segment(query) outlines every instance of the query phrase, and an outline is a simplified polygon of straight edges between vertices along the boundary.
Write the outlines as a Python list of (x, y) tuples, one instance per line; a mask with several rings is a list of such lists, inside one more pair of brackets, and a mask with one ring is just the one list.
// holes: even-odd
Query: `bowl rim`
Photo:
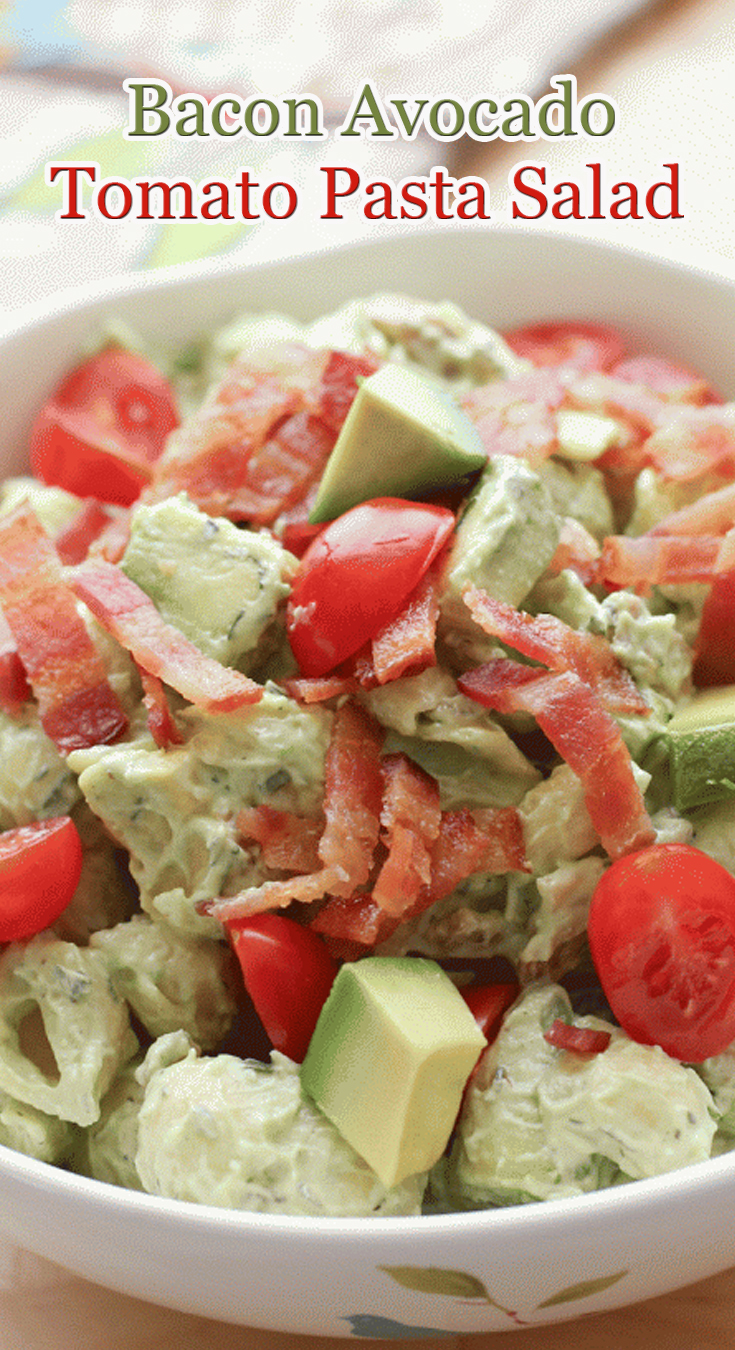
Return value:
[[(528, 1232), (529, 1240), (550, 1225), (556, 1230), (597, 1223), (605, 1215), (610, 1222), (678, 1208), (689, 1199), (703, 1204), (726, 1184), (735, 1185), (735, 1151), (646, 1178), (577, 1196), (500, 1207), (435, 1214), (341, 1217), (260, 1213), (166, 1198), (106, 1183), (30, 1157), (0, 1144), (0, 1174), (22, 1189), (51, 1190), (60, 1197), (96, 1208), (118, 1208), (154, 1223), (174, 1221), (205, 1231), (257, 1232), (263, 1236), (286, 1236), (312, 1244), (337, 1237), (352, 1244), (371, 1235), (382, 1241), (388, 1236), (434, 1239), (469, 1231), (479, 1239), (510, 1230)], [(375, 237), (253, 260), (227, 255), (135, 273), (123, 272), (94, 282), (66, 287), (17, 308), (0, 322), (0, 351), (70, 314), (183, 287), (188, 290), (233, 278), (239, 282), (256, 273), (276, 272), (330, 259), (341, 265), (352, 256), (411, 250), (417, 237), (403, 232), (390, 237)], [(673, 280), (685, 276), (719, 292), (726, 289), (735, 299), (735, 277), (705, 265), (701, 257), (691, 262), (662, 256), (651, 251), (615, 241), (538, 229), (516, 230), (503, 224), (481, 233), (487, 243), (526, 249), (579, 252), (585, 260), (617, 261)], [(476, 238), (481, 231), (455, 222), (447, 228), (426, 230), (420, 237), (431, 248), (450, 238)]]

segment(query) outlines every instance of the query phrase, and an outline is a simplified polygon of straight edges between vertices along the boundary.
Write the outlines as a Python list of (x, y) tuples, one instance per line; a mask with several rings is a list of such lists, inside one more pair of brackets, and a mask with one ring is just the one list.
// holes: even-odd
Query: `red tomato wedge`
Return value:
[(614, 863), (600, 878), (592, 900), (588, 923), (590, 949), (604, 992), (616, 1017), (629, 1036), (644, 1044), (658, 1044), (672, 1057), (694, 1064), (723, 1051), (735, 1038), (735, 879), (724, 867), (693, 846), (669, 842), (635, 852)]
[(260, 701), (263, 693), (262, 687), (243, 675), (206, 656), (177, 629), (163, 620), (149, 597), (115, 565), (102, 560), (82, 566), (72, 580), (73, 589), (89, 608), (94, 616), (131, 654), (140, 667), (161, 679), (202, 710), (210, 712), (225, 712)]
[(269, 913), (227, 923), (228, 934), (241, 968), (246, 989), (274, 1048), (297, 1062), (304, 1059), (313, 1031), (338, 969), (338, 965), (320, 936), (285, 916)]
[(505, 340), (515, 353), (541, 367), (566, 365), (580, 372), (609, 370), (621, 360), (625, 351), (623, 339), (612, 326), (581, 320), (544, 322), (520, 327), (504, 334)]
[(22, 941), (31, 937), (53, 924), (71, 901), (80, 879), (82, 864), (82, 845), (76, 826), (69, 816), (40, 820), (31, 824), (10, 829), (0, 834), (0, 942)]
[(587, 809), (603, 845), (610, 856), (614, 858), (653, 842), (654, 831), (633, 773), (632, 760), (617, 725), (595, 691), (571, 671), (549, 675), (509, 660), (499, 659), (467, 673), (457, 681), (461, 691), (484, 706), (506, 713), (522, 711), (529, 712), (557, 751), (583, 783)]
[(111, 345), (81, 364), (59, 384), (37, 418), (30, 437), (31, 466), (35, 475), (48, 484), (59, 486), (82, 497), (92, 494), (103, 501), (129, 506), (151, 478), (151, 466), (161, 454), (168, 436), (179, 424), (171, 385), (147, 359), (124, 348)]
[(127, 729), (128, 719), (108, 680), (106, 666), (78, 612), (75, 595), (65, 579), (59, 557), (36, 515), (26, 505), (0, 519), (0, 602), (27, 677), (38, 703), (41, 725), (63, 755), (75, 749), (116, 740)]
[(393, 498), (380, 498), (362, 503), (327, 525), (306, 550), (295, 579), (287, 610), (287, 630), (293, 653), (304, 676), (323, 676), (377, 635), (398, 613), (454, 530), (455, 517), (447, 508)]
[(520, 986), (516, 983), (507, 982), (488, 985), (473, 984), (460, 988), (460, 992), (489, 1044), (494, 1040), (500, 1028), (505, 1013), (518, 996)]

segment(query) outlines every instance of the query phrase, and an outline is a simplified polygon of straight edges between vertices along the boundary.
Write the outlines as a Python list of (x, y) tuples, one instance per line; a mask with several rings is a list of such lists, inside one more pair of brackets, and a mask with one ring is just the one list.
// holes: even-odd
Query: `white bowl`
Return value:
[[(23, 1246), (103, 1285), (156, 1303), (234, 1323), (331, 1336), (410, 1337), (499, 1330), (555, 1322), (653, 1297), (735, 1265), (735, 1154), (654, 1179), (579, 1198), (489, 1212), (408, 1219), (321, 1220), (253, 1215), (149, 1197), (64, 1173), (0, 1147), (0, 1230)], [(451, 230), (245, 269), (214, 265), (118, 280), (88, 292), (63, 294), (44, 310), (30, 309), (0, 341), (0, 454), (4, 473), (24, 465), (27, 430), (36, 407), (100, 321), (108, 316), (122, 318), (151, 338), (187, 341), (245, 308), (279, 309), (307, 319), (350, 298), (383, 288), (454, 301), (498, 327), (553, 315), (614, 321), (633, 338), (700, 366), (729, 397), (735, 395), (735, 284), (638, 254), (537, 232)]]

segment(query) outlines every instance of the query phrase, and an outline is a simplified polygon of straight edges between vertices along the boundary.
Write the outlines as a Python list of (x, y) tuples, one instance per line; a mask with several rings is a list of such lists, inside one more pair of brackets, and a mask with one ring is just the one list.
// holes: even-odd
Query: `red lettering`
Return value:
[[(612, 194), (621, 198), (611, 203), (610, 214), (612, 219), (643, 219), (638, 209), (638, 191), (636, 185), (627, 181), (622, 181), (613, 186), (611, 190)], [(628, 189), (628, 195), (624, 197), (620, 196), (624, 189)], [(627, 206), (627, 211), (622, 209)]]
[(512, 218), (530, 220), (538, 219), (544, 215), (548, 206), (546, 194), (524, 181), (524, 174), (529, 173), (537, 174), (543, 187), (546, 181), (546, 171), (544, 166), (526, 164), (519, 167), (513, 176), (512, 181), (514, 187), (521, 195), (532, 198), (537, 202), (539, 209), (534, 216), (523, 213), (517, 203), (513, 201), (512, 212)]
[(251, 183), (249, 170), (245, 169), (241, 174), (240, 178), (235, 185), (240, 194), (240, 215), (242, 219), (249, 220), (255, 220), (260, 219), (260, 213), (251, 211), (250, 196), (251, 189), (259, 189), (259, 183), (255, 182)]
[[(423, 219), (427, 213), (426, 190), (426, 180), (408, 180), (401, 185), (401, 193), (403, 204), (419, 207), (417, 212), (406, 211), (402, 205), (400, 214), (402, 219)], [(412, 188), (423, 196), (413, 195)]]
[[(573, 218), (578, 220), (585, 218), (580, 209), (580, 190), (577, 184), (571, 181), (558, 184), (553, 189), (555, 195), (561, 199), (552, 206), (552, 217), (562, 220)], [(561, 194), (564, 189), (571, 189), (571, 196), (561, 198)], [(561, 209), (566, 206), (571, 206), (571, 210), (566, 212)]]
[[(235, 216), (230, 212), (229, 191), (227, 184), (219, 180), (213, 180), (202, 184), (202, 197), (212, 200), (202, 200), (201, 212), (202, 218), (208, 220), (222, 219), (233, 220)], [(218, 195), (214, 196), (215, 191)]]
[[(648, 214), (656, 219), (683, 219), (683, 214), (679, 209), (679, 163), (666, 163), (663, 167), (670, 170), (670, 182), (664, 181), (652, 184), (647, 191), (645, 200)], [(661, 190), (670, 193), (670, 208), (669, 212), (657, 210), (655, 202), (656, 194)]]
[[(329, 166), (320, 168), (320, 172), (327, 174), (327, 211), (321, 215), (321, 219), (343, 219), (342, 215), (336, 211), (337, 199), (353, 195), (360, 184), (360, 176), (355, 169), (345, 166)], [(337, 174), (346, 174), (349, 186), (343, 190), (337, 190)]]
[(50, 187), (59, 175), (69, 174), (65, 184), (64, 207), (59, 214), (59, 219), (70, 219), (79, 220), (88, 218), (88, 213), (79, 209), (79, 175), (84, 174), (88, 176), (92, 183), (96, 183), (98, 166), (94, 164), (80, 164), (66, 163), (55, 165), (50, 164), (47, 169), (47, 180)]
[[(196, 216), (193, 209), (193, 192), (191, 184), (183, 180), (173, 183), (162, 181), (155, 181), (141, 180), (139, 184), (141, 195), (141, 207), (138, 218), (143, 220), (158, 219), (166, 220), (181, 219), (195, 220)], [(150, 212), (150, 195), (153, 189), (160, 190), (163, 209), (155, 218)], [(172, 208), (173, 191), (180, 189), (184, 199), (184, 213), (173, 213)], [(117, 183), (118, 188), (123, 184)]]
[[(120, 180), (106, 180), (97, 191), (96, 203), (98, 211), (106, 218), (112, 220), (119, 220), (128, 216), (133, 209), (133, 195), (128, 185)], [(109, 193), (114, 190), (119, 191), (122, 201), (122, 209), (116, 212), (110, 209), (107, 199)]]
[(397, 219), (393, 209), (391, 184), (383, 180), (378, 180), (369, 183), (365, 190), (368, 196), (375, 197), (374, 201), (367, 202), (363, 209), (363, 213), (366, 218), (371, 220), (382, 219)]
[(465, 179), (460, 181), (457, 191), (458, 199), (464, 198), (467, 200), (458, 200), (457, 215), (460, 219), (490, 219), (490, 214), (486, 209), (486, 198), (485, 193), (486, 185), (482, 180), (472, 179)]
[(443, 166), (438, 166), (433, 171), (430, 183), (434, 191), (434, 210), (436, 218), (440, 220), (450, 220), (454, 218), (452, 212), (446, 210), (446, 192), (456, 187), (456, 180), (451, 177), (445, 177), (445, 170)]
[[(298, 202), (297, 193), (291, 184), (284, 182), (277, 182), (268, 185), (263, 194), (263, 204), (266, 214), (272, 219), (288, 219), (295, 213)], [(276, 212), (272, 204), (273, 193), (279, 188), (283, 189), (287, 199), (287, 206), (286, 211)]]

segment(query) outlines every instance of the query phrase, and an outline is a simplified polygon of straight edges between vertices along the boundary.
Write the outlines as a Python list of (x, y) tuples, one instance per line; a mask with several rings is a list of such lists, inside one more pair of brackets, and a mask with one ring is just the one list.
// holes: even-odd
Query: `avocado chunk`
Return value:
[(335, 518), (360, 502), (383, 496), (410, 497), (456, 482), (485, 465), (487, 456), (474, 425), (458, 405), (432, 379), (408, 367), (389, 362), (362, 381), (325, 468), (310, 519), (311, 523), (321, 523)]
[(301, 1072), (302, 1087), (387, 1187), (427, 1170), (441, 1157), (450, 1136), (460, 1105), (465, 1084), (486, 1042), (462, 996), (438, 964), (422, 958), (370, 957), (341, 966), (317, 1023)]
[(700, 692), (689, 705), (675, 714), (667, 726), (667, 734), (674, 806), (681, 811), (735, 795), (735, 685)]

